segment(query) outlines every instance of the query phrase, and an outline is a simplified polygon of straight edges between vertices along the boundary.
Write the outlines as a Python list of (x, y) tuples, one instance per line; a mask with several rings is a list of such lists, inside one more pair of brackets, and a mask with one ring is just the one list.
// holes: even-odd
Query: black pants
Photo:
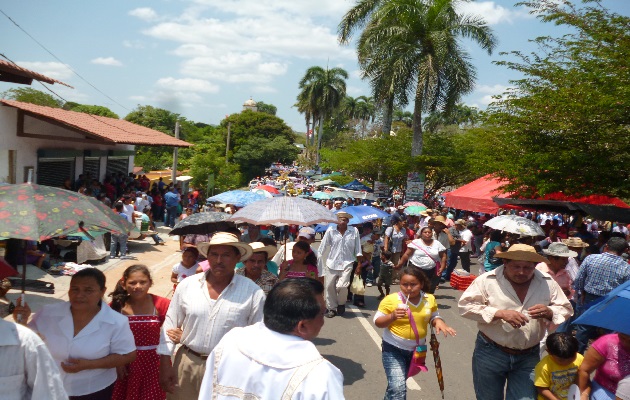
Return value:
[(85, 395), (77, 396), (69, 396), (69, 400), (111, 400), (113, 393), (115, 383), (112, 383), (111, 385), (97, 392)]

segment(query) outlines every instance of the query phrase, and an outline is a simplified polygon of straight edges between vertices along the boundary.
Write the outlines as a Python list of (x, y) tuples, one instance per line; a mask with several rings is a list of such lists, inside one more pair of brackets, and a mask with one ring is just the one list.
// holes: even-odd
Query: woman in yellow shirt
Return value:
[[(437, 334), (456, 336), (455, 330), (446, 325), (439, 315), (437, 304), (433, 295), (423, 292), (423, 288), (430, 288), (430, 283), (426, 276), (416, 267), (403, 267), (400, 282), (401, 293), (387, 295), (381, 302), (374, 318), (375, 325), (380, 328), (384, 328), (382, 348), (382, 360), (388, 382), (384, 400), (406, 399), (406, 381), (414, 352), (426, 353), (426, 343), (427, 327), (429, 323), (435, 328)], [(408, 311), (410, 311), (414, 321), (410, 321)], [(415, 323), (416, 330), (411, 327)]]

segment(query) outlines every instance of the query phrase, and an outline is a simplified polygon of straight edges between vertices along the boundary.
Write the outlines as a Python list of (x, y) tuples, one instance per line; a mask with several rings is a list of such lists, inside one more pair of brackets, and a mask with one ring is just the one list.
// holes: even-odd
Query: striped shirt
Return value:
[(603, 296), (607, 294), (615, 288), (630, 279), (630, 265), (620, 256), (610, 253), (601, 253), (587, 256), (581, 265), (577, 276), (574, 283), (575, 290), (579, 292), (583, 291), (592, 295), (599, 296)]
[(183, 333), (180, 342), (194, 351), (203, 354), (209, 354), (228, 331), (235, 327), (244, 327), (263, 320), (263, 310), (265, 295), (261, 288), (248, 278), (235, 274), (232, 280), (215, 301), (211, 299), (209, 293), (206, 282), (206, 271), (189, 277), (180, 282), (174, 294), (166, 315), (157, 352), (162, 355), (172, 355), (176, 346), (166, 334), (167, 330), (178, 327), (182, 329)]

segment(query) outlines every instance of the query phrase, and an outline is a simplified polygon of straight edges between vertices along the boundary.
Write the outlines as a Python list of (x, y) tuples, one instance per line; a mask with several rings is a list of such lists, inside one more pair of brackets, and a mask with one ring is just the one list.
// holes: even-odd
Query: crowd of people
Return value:
[[(355, 226), (348, 225), (353, 216), (344, 209), (351, 201), (324, 201), (324, 206), (336, 209), (337, 222), (326, 229), (317, 248), (313, 246), (317, 232), (310, 226), (287, 226), (279, 232), (253, 224), (213, 234), (181, 237), (181, 261), (172, 267), (173, 294), (171, 300), (149, 293), (153, 282), (149, 268), (141, 264), (130, 265), (108, 294), (104, 274), (94, 267), (73, 275), (67, 301), (48, 305), (32, 315), (28, 304), (17, 303), (13, 318), (40, 334), (39, 338), (24, 327), (8, 323), (0, 324), (10, 343), (24, 342), (21, 349), (32, 361), (13, 366), (30, 378), (10, 383), (22, 399), (30, 392), (39, 399), (99, 399), (296, 398), (343, 399), (343, 373), (320, 355), (312, 340), (317, 337), (326, 319), (345, 314), (347, 302), (365, 308), (365, 294), (348, 290), (355, 280), (366, 286), (377, 285), (380, 296), (373, 323), (382, 330), (382, 362), (387, 382), (384, 399), (406, 399), (406, 378), (426, 370), (427, 336), (429, 332), (455, 337), (456, 332), (440, 315), (434, 292), (455, 273), (471, 273), (471, 258), (480, 261), (479, 275), (458, 299), (461, 317), (476, 321), (478, 329), (472, 362), (473, 384), (477, 400), (566, 399), (571, 384), (577, 384), (583, 399), (627, 399), (630, 370), (630, 332), (610, 332), (574, 323), (575, 317), (630, 278), (627, 228), (621, 224), (584, 220), (556, 214), (522, 212), (522, 216), (540, 223), (546, 236), (528, 237), (488, 229), (483, 225), (491, 216), (439, 207), (408, 216), (400, 201), (372, 203), (388, 213), (389, 217)], [(108, 200), (124, 216), (125, 205), (150, 211), (154, 219), (172, 227), (178, 218), (185, 218), (201, 207), (183, 208), (182, 194), (174, 187), (149, 187), (146, 179), (122, 176), (103, 184), (75, 182), (73, 189)], [(115, 239), (124, 255), (124, 240)], [(293, 179), (294, 186), (308, 180)], [(108, 186), (117, 188), (112, 198)]]

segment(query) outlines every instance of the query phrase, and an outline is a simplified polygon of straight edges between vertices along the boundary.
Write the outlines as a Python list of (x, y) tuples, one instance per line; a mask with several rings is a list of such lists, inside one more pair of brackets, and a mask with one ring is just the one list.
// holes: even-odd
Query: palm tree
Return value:
[(346, 14), (339, 26), (339, 38), (342, 43), (348, 43), (353, 32), (363, 28), (357, 44), (359, 63), (365, 75), (370, 81), (376, 100), (383, 101), (388, 98), (383, 94), (389, 94), (389, 101), (404, 106), (412, 94), (414, 99), (412, 156), (421, 155), (423, 143), (422, 128), (422, 112), (450, 111), (463, 95), (472, 91), (476, 72), (469, 56), (460, 43), (461, 38), (472, 39), (490, 54), (496, 45), (496, 40), (490, 28), (481, 17), (458, 14), (455, 9), (462, 0), (358, 0), (357, 5)]
[(298, 103), (308, 104), (311, 110), (317, 111), (318, 121), (318, 132), (317, 155), (316, 164), (319, 165), (320, 161), (320, 153), (324, 122), (332, 115), (333, 111), (339, 107), (346, 94), (346, 84), (345, 80), (348, 79), (348, 74), (344, 69), (340, 68), (325, 69), (317, 66), (308, 69), (299, 83), (299, 87), (301, 91), (298, 97)]
[(375, 117), (375, 106), (373, 101), (371, 97), (361, 96), (356, 98), (355, 114), (355, 118), (360, 120), (361, 130), (361, 137), (365, 137), (365, 132), (368, 123), (373, 122)]

